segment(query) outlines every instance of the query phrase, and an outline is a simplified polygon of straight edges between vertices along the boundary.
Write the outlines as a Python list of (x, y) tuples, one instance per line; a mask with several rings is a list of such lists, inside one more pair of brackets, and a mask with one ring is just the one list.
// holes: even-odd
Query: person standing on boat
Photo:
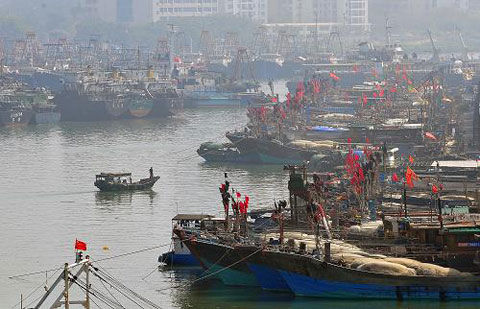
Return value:
[(153, 168), (152, 166), (149, 170), (151, 180), (154, 176), (153, 175)]

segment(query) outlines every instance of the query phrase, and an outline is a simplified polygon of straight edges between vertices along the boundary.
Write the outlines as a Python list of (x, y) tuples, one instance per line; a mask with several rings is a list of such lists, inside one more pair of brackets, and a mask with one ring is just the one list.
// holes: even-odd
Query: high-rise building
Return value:
[(267, 22), (267, 0), (219, 0), (220, 6), (222, 13), (234, 15), (249, 18), (261, 22)]
[(436, 9), (446, 8), (450, 8), (460, 10), (467, 10), (471, 7), (471, 3), (480, 2), (479, 0), (370, 0), (370, 7), (378, 11), (382, 11), (389, 15), (393, 16), (399, 13), (402, 13), (406, 11), (411, 12), (422, 13), (426, 13)]
[(268, 23), (272, 24), (279, 23), (303, 23), (328, 24), (340, 26), (348, 26), (353, 29), (363, 31), (369, 31), (368, 10), (368, 0), (268, 0)]
[(345, 17), (345, 24), (349, 26), (352, 30), (359, 31), (368, 31), (370, 27), (369, 23), (368, 12), (369, 12), (368, 7), (368, 0), (346, 0)]
[(153, 7), (153, 18), (155, 22), (163, 18), (174, 17), (205, 16), (219, 14), (225, 14), (239, 16), (248, 18), (262, 22), (265, 22), (267, 14), (266, 9), (266, 0), (154, 0)]
[(217, 14), (220, 12), (220, 8), (219, 4), (220, 0), (153, 0), (153, 20), (156, 21), (160, 20), (164, 18), (173, 17), (207, 16), (208, 15)]
[[(471, 0), (432, 0), (432, 7), (435, 8), (455, 8), (461, 10), (468, 10)], [(473, 1), (477, 1), (479, 0), (475, 0)]]

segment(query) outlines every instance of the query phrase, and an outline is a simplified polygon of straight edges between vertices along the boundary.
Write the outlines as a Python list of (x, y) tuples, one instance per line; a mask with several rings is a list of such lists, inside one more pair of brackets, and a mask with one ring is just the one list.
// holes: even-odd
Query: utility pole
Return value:
[[(65, 263), (63, 273), (60, 274), (55, 281), (46, 292), (42, 298), (38, 301), (37, 305), (32, 308), (40, 309), (46, 300), (51, 294), (62, 280), (64, 281), (64, 287), (63, 292), (59, 295), (50, 308), (59, 308), (63, 305), (65, 309), (69, 309), (71, 305), (82, 305), (86, 309), (90, 309), (90, 277), (89, 279), (90, 265), (89, 256), (87, 256), (86, 259), (74, 264), (69, 265), (68, 263)], [(69, 278), (70, 269), (77, 266), (82, 266), (75, 274), (72, 274), (73, 278), (78, 278), (83, 273), (85, 273), (86, 279), (86, 289), (85, 287), (86, 294), (84, 300), (77, 300), (71, 301), (69, 295), (69, 290), (71, 286)]]

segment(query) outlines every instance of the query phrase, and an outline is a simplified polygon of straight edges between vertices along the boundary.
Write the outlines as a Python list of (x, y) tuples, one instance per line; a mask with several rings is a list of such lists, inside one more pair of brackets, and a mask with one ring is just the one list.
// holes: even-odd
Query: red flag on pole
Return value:
[(399, 180), (398, 175), (395, 173), (393, 173), (392, 178), (392, 182), (398, 182)]
[(76, 239), (75, 244), (75, 249), (78, 250), (86, 251), (87, 249), (87, 244), (84, 242), (80, 241)]
[(436, 185), (432, 185), (432, 193), (437, 194), (438, 192), (439, 191), (437, 186)]
[(414, 186), (413, 180), (418, 180), (418, 177), (414, 171), (409, 167), (407, 167), (406, 175), (405, 176), (407, 185), (411, 188), (415, 187)]
[(363, 95), (363, 105), (365, 106), (367, 104), (368, 100), (367, 96), (364, 94)]
[(340, 80), (340, 76), (339, 78), (334, 72), (331, 72), (330, 75), (330, 77), (336, 81)]
[(426, 132), (425, 135), (426, 138), (433, 140), (437, 140), (437, 138), (430, 132)]

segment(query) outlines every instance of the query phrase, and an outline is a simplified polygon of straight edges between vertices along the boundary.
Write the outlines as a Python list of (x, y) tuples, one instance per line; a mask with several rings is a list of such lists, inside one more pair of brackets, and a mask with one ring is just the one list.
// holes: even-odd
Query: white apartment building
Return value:
[(220, 0), (153, 0), (153, 22), (160, 20), (164, 18), (173, 17), (207, 16), (220, 13)]
[(266, 0), (153, 0), (153, 20), (156, 21), (170, 17), (180, 17), (205, 16), (219, 14), (226, 14), (239, 16), (248, 18), (262, 22), (265, 22), (267, 14), (266, 7)]
[(249, 18), (263, 23), (267, 21), (267, 0), (221, 0), (222, 12), (224, 13), (244, 17)]
[(368, 0), (347, 0), (345, 4), (345, 24), (349, 26), (353, 30), (362, 32), (370, 29), (369, 19), (369, 15)]
[(368, 4), (369, 0), (269, 0), (267, 9), (268, 13), (268, 24), (297, 24), (314, 25), (317, 29), (319, 24), (326, 27), (347, 27), (355, 32), (368, 32), (370, 28), (369, 19), (369, 8)]

